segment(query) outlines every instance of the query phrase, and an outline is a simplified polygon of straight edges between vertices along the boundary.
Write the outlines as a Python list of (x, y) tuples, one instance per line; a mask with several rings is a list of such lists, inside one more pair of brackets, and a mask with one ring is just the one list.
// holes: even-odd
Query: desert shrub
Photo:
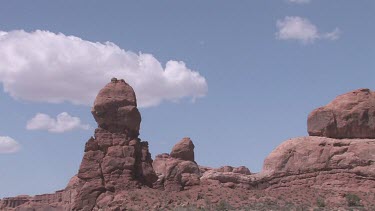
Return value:
[(216, 205), (216, 210), (219, 211), (228, 211), (232, 209), (230, 208), (232, 208), (230, 204), (224, 200), (222, 200), (222, 202), (221, 200), (217, 206)]
[(133, 201), (138, 201), (139, 200), (139, 196), (138, 193), (134, 192), (129, 192), (130, 200)]
[(172, 210), (175, 211), (205, 211), (205, 209), (203, 208), (198, 208), (194, 206), (189, 206), (187, 207), (177, 207)]
[(246, 195), (240, 195), (240, 198), (243, 200), (248, 200), (249, 198), (249, 196), (245, 194)]
[(346, 198), (348, 206), (360, 206), (361, 204), (360, 205), (360, 200), (359, 196), (358, 196), (354, 194), (350, 194), (350, 193), (346, 195)]
[(324, 199), (322, 197), (318, 197), (316, 201), (317, 202), (317, 206), (320, 207), (325, 207), (326, 206), (325, 203)]

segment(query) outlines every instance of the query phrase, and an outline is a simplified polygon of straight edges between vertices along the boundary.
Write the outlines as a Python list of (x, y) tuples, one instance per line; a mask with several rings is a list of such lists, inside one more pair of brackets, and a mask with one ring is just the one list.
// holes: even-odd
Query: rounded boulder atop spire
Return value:
[(136, 96), (133, 88), (122, 79), (112, 78), (110, 83), (100, 90), (96, 98), (92, 109), (92, 113), (99, 127), (108, 130), (112, 132), (127, 133), (131, 136), (139, 136), (139, 131), (141, 119), (141, 116), (137, 108)]

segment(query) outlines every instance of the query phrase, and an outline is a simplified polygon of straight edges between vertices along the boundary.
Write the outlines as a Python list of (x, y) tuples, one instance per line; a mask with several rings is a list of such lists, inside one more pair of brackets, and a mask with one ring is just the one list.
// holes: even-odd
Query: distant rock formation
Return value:
[(23, 196), (3, 198), (0, 202), (0, 210), (34, 211), (107, 210), (168, 210), (181, 205), (185, 206), (193, 204), (213, 211), (212, 203), (218, 204), (220, 199), (225, 199), (237, 209), (241, 210), (243, 205), (251, 206), (259, 202), (263, 204), (273, 202), (281, 206), (272, 210), (296, 210), (288, 207), (285, 201), (298, 203), (302, 201), (312, 207), (316, 207), (319, 197), (325, 199), (324, 203), (318, 202), (319, 208), (323, 205), (330, 208), (347, 208), (351, 204), (345, 205), (345, 197), (353, 193), (362, 194), (363, 200), (358, 199), (355, 203), (375, 211), (375, 194), (371, 195), (375, 189), (375, 94), (367, 89), (359, 89), (340, 96), (327, 105), (314, 110), (308, 117), (308, 131), (311, 136), (295, 138), (285, 141), (269, 154), (265, 161), (261, 172), (253, 173), (245, 166), (234, 167), (226, 166), (215, 168), (199, 166), (195, 161), (194, 150), (195, 146), (190, 138), (184, 138), (173, 147), (171, 152), (158, 155), (152, 161), (147, 142), (142, 141), (138, 138), (141, 120), (141, 116), (138, 110), (134, 91), (125, 81), (114, 78), (99, 92), (91, 112), (98, 124), (95, 134), (86, 142), (83, 158), (77, 175), (73, 176), (65, 189), (54, 193), (34, 196)]
[(309, 114), (307, 124), (308, 122), (308, 133), (312, 136), (322, 136), (332, 138), (375, 138), (375, 93), (367, 89), (358, 89), (339, 96), (327, 105), (316, 109)]

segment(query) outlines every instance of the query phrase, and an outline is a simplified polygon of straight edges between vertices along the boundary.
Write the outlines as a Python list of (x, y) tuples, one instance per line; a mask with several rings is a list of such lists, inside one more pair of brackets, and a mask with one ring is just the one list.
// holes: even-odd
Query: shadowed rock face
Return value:
[(359, 89), (339, 96), (327, 105), (316, 109), (309, 114), (307, 124), (308, 122), (308, 133), (312, 136), (321, 136), (333, 138), (375, 138), (375, 93), (367, 89)]

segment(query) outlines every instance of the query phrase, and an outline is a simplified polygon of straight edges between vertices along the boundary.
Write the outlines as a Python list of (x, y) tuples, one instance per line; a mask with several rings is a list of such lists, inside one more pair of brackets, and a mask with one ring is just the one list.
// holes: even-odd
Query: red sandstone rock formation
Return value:
[(375, 138), (375, 93), (367, 89), (358, 89), (339, 96), (327, 105), (316, 109), (309, 114), (307, 124), (308, 122), (308, 133), (312, 136), (323, 136), (333, 138)]
[[(23, 211), (36, 210), (40, 211), (97, 210), (167, 210), (182, 205), (194, 204), (209, 210), (215, 210), (212, 204), (218, 204), (220, 199), (227, 199), (234, 209), (242, 209), (244, 205), (250, 206), (271, 201), (279, 205), (271, 209), (295, 210), (295, 208), (285, 208), (285, 201), (303, 202), (312, 207), (317, 206), (317, 197), (324, 198), (324, 206), (343, 210), (347, 208), (345, 197), (349, 194), (356, 193), (363, 198), (358, 202), (369, 210), (375, 209), (375, 139), (363, 139), (369, 137), (374, 138), (375, 106), (374, 93), (366, 89), (357, 90), (340, 96), (326, 106), (314, 110), (308, 117), (308, 130), (311, 136), (291, 139), (282, 143), (265, 159), (263, 169), (260, 173), (251, 173), (249, 169), (243, 166), (238, 167), (224, 166), (216, 168), (198, 166), (194, 159), (194, 143), (188, 138), (184, 138), (174, 146), (170, 154), (165, 153), (158, 156), (152, 161), (147, 142), (142, 142), (138, 137), (141, 119), (133, 89), (122, 80), (114, 79), (100, 91), (93, 106), (92, 113), (98, 124), (94, 137), (90, 138), (86, 144), (84, 156), (77, 175), (73, 176), (65, 189), (54, 193), (34, 196), (22, 196), (6, 198), (0, 201), (0, 210), (12, 210)], [(269, 207), (255, 207), (254, 210), (268, 210)], [(315, 136), (327, 136), (335, 138), (319, 137)]]
[(14, 208), (30, 201), (32, 197), (31, 197), (27, 195), (19, 195), (21, 196), (12, 197), (8, 197), (1, 200), (0, 201), (0, 211), (1, 209), (10, 208)]
[(194, 145), (190, 138), (184, 138), (174, 146), (170, 154), (165, 153), (160, 155), (157, 155), (153, 163), (154, 170), (158, 176), (158, 179), (154, 186), (160, 187), (168, 191), (172, 190), (177, 191), (187, 189), (192, 186), (201, 184), (199, 179), (201, 175), (199, 167), (194, 160)]
[(175, 145), (174, 146), (170, 154), (171, 157), (179, 159), (184, 160), (194, 161), (194, 145), (190, 138), (183, 138), (182, 140)]
[(72, 210), (92, 210), (95, 205), (100, 195), (114, 195), (120, 191), (132, 189), (145, 185), (150, 186), (155, 182), (157, 178), (152, 168), (152, 161), (147, 142), (142, 142), (138, 137), (141, 119), (140, 114), (136, 106), (136, 98), (133, 89), (123, 80), (112, 79), (99, 93), (94, 103), (92, 113), (95, 119), (98, 123), (98, 127), (95, 131), (95, 136), (89, 139), (86, 144), (84, 156), (77, 175), (76, 188), (77, 194), (72, 206)]
[(124, 80), (118, 80), (114, 77), (104, 88), (100, 90), (95, 100), (91, 111), (94, 117), (97, 122), (99, 127), (109, 132), (114, 133), (127, 134), (125, 135), (131, 138), (135, 138), (139, 136), (139, 132), (141, 120), (141, 116), (137, 108), (136, 96), (132, 87), (127, 84)]
[(290, 187), (294, 185), (302, 187), (314, 186), (316, 188), (347, 191), (353, 191), (357, 190), (370, 191), (375, 188), (375, 139), (336, 139), (310, 136), (291, 139), (284, 142), (273, 151), (265, 160), (263, 170), (264, 177), (268, 179), (269, 186), (274, 188), (281, 187)]

